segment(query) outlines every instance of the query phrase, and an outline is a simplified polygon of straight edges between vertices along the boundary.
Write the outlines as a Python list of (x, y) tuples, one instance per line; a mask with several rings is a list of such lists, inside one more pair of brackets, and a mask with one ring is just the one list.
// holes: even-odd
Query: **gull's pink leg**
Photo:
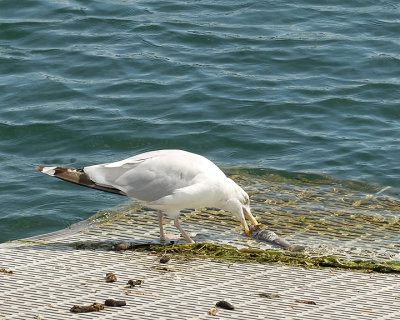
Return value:
[(165, 233), (163, 227), (163, 214), (161, 210), (158, 211), (158, 216), (160, 232), (160, 241), (164, 242), (167, 241), (175, 241), (180, 239), (181, 238), (180, 235), (166, 234)]
[(195, 243), (194, 242), (190, 237), (183, 229), (180, 224), (178, 219), (177, 217), (174, 221), (174, 223), (177, 228), (181, 233), (183, 235), (187, 242), (191, 243)]

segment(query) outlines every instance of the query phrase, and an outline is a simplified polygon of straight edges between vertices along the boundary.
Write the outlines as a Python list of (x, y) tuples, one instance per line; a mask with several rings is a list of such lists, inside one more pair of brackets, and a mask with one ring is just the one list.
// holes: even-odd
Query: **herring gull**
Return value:
[(161, 241), (178, 240), (179, 236), (164, 233), (162, 218), (164, 212), (173, 220), (176, 227), (188, 242), (194, 242), (182, 228), (179, 222), (179, 211), (186, 208), (194, 208), (215, 207), (232, 213), (241, 222), (247, 235), (250, 236), (250, 231), (245, 216), (255, 225), (259, 225), (251, 213), (248, 194), (238, 185), (224, 174), (213, 162), (200, 155), (181, 150), (159, 150), (147, 152), (116, 162), (94, 165), (81, 168), (48, 167), (44, 166), (37, 167), (38, 170), (51, 176), (87, 187), (122, 195), (128, 196), (151, 208), (158, 210), (158, 216)]

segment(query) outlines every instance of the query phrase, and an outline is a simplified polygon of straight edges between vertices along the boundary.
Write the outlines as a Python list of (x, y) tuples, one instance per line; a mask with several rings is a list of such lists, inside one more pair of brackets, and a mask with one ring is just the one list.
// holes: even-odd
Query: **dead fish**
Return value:
[(249, 228), (251, 232), (252, 237), (256, 239), (257, 240), (268, 242), (281, 247), (286, 250), (293, 251), (302, 251), (306, 248), (302, 246), (292, 245), (289, 242), (282, 238), (272, 231), (265, 229), (260, 225), (250, 225)]

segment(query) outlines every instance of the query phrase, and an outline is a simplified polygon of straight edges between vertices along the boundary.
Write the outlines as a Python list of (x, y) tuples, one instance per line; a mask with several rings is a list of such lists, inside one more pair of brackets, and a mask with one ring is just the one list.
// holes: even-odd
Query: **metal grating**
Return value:
[[(158, 232), (156, 212), (146, 208), (139, 208), (130, 201), (122, 206), (102, 213), (92, 219), (66, 230), (29, 239), (34, 242), (19, 241), (0, 245), (0, 269), (13, 270), (12, 274), (0, 273), (0, 319), (213, 319), (207, 312), (218, 300), (227, 299), (237, 308), (232, 311), (219, 309), (215, 319), (400, 319), (400, 276), (391, 274), (371, 274), (333, 270), (309, 270), (275, 264), (267, 265), (248, 263), (223, 263), (206, 260), (180, 261), (172, 259), (167, 265), (160, 264), (158, 256), (130, 251), (116, 252), (101, 250), (76, 250), (68, 244), (75, 241), (92, 243), (124, 240), (135, 243), (158, 243)], [(395, 214), (400, 205), (394, 200), (359, 193), (353, 194), (336, 186), (320, 186), (308, 187), (271, 183), (253, 178), (242, 178), (241, 182), (251, 194), (254, 212), (260, 221), (295, 244), (306, 245), (311, 254), (336, 254), (350, 259), (367, 258), (399, 260), (399, 228)], [(246, 247), (271, 248), (270, 244), (248, 239), (244, 236), (238, 222), (226, 213), (210, 209), (197, 211), (187, 210), (182, 214), (183, 225), (197, 240)], [(126, 300), (127, 306), (118, 308), (108, 307), (100, 312), (73, 314), (68, 310), (74, 305), (87, 305), (97, 302), (103, 303), (108, 298)], [(128, 279), (142, 279), (144, 283), (131, 289), (125, 287)], [(107, 272), (115, 273), (119, 281), (107, 284), (103, 278)], [(260, 296), (261, 293), (281, 295), (272, 299)], [(296, 299), (314, 301), (315, 305), (296, 302)], [(170, 221), (166, 229), (171, 232), (177, 232)]]
[[(222, 263), (205, 260), (179, 261), (172, 260), (166, 265), (161, 265), (157, 256), (129, 251), (122, 252), (75, 250), (70, 247), (16, 243), (0, 246), (1, 266), (14, 273), (0, 275), (0, 319), (116, 319), (204, 319), (213, 318), (206, 313), (218, 301), (224, 299), (230, 301), (237, 309), (232, 311), (219, 309), (216, 318), (223, 319), (400, 319), (400, 279), (399, 275), (357, 273), (334, 270), (309, 270), (284, 266), (241, 263)], [(102, 311), (84, 314), (73, 314), (68, 311), (74, 305), (88, 305), (94, 302), (103, 302), (109, 298), (126, 301), (127, 305), (118, 309), (109, 307)], [(128, 279), (142, 279), (144, 283), (131, 289), (125, 287)], [(106, 283), (104, 277), (107, 272), (114, 272), (119, 280), (113, 283)], [(273, 299), (261, 297), (260, 293), (281, 295)], [(316, 305), (297, 303), (296, 299), (314, 301)]]
[[(379, 195), (354, 191), (338, 185), (290, 185), (283, 183), (272, 183), (260, 177), (242, 175), (235, 177), (251, 196), (252, 210), (259, 222), (294, 244), (307, 247), (306, 252), (313, 255), (333, 255), (349, 259), (367, 259), (400, 261), (400, 225), (399, 221), (400, 201)], [(53, 235), (53, 240), (62, 234), (62, 242), (124, 240), (139, 243), (157, 242), (159, 232), (156, 212), (149, 208), (138, 207), (132, 202), (127, 202), (119, 207), (103, 212), (89, 221), (73, 227), (70, 234), (67, 229)], [(205, 241), (220, 244), (228, 244), (238, 247), (251, 247), (270, 250), (270, 244), (245, 237), (238, 221), (228, 213), (211, 209), (193, 210), (183, 210), (181, 217), (182, 224), (196, 241)], [(171, 221), (165, 218), (166, 230), (173, 233), (177, 232)], [(49, 234), (32, 239), (50, 239)], [(83, 230), (79, 234), (76, 230)]]

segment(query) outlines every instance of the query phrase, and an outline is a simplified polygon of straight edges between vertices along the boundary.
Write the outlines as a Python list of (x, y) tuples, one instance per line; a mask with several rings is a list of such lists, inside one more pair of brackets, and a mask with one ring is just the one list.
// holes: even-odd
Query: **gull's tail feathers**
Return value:
[(118, 189), (112, 187), (99, 185), (90, 179), (89, 175), (86, 174), (83, 169), (77, 168), (52, 167), (51, 167), (40, 166), (35, 169), (41, 172), (69, 182), (90, 188), (116, 194), (125, 195), (125, 193)]

